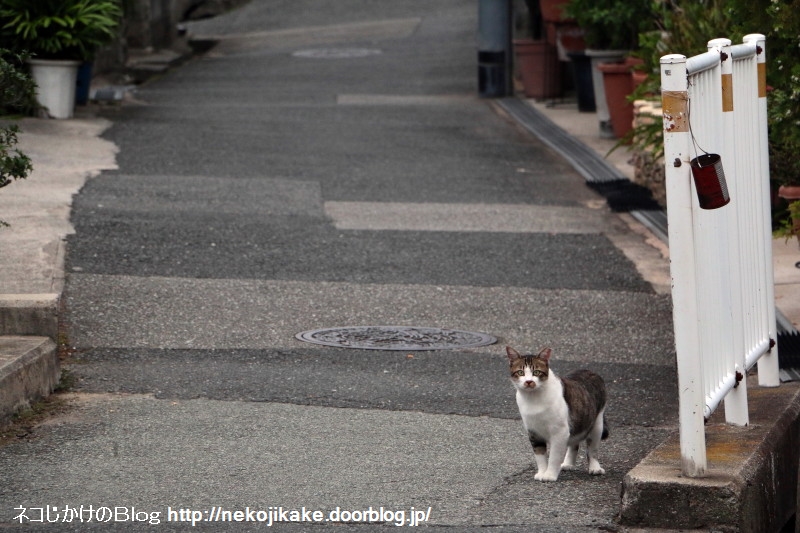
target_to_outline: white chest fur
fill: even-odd
[[[562,382],[551,373],[550,378],[543,384],[532,390],[523,390],[517,389],[516,400],[525,429],[548,441],[555,436],[562,436],[569,433],[568,419],[569,415],[567,405],[563,395]]]

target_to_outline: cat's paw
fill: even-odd
[[[576,468],[575,464],[569,464],[565,462],[566,463],[562,463],[561,468],[563,470],[573,470]]]
[[[598,465],[598,466],[589,469],[589,473],[592,475],[603,475],[605,474],[605,470],[603,468]]]
[[[557,481],[558,476],[557,475],[549,474],[546,472],[542,473],[537,473],[534,477],[534,479],[538,481],[549,482]]]

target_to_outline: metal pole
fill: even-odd
[[[511,0],[479,0],[478,33],[478,74],[479,96],[484,97],[504,97],[513,94],[512,75],[512,37],[511,33],[512,9]]]

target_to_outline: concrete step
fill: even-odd
[[[60,380],[60,367],[57,354],[57,346],[51,338],[43,336],[0,335],[0,422],[5,421],[21,409],[50,394]]]
[[[767,531],[779,531],[795,512],[798,477],[798,450],[800,435],[800,383],[786,383],[776,388],[758,387],[756,379],[752,376],[747,379],[750,422],[748,428],[724,424],[724,410],[719,408],[706,425],[707,476],[699,478],[684,477],[681,473],[680,439],[677,431],[626,475],[623,483],[620,521],[624,526],[672,529],[689,529],[704,528],[752,533]]]
[[[58,313],[59,293],[46,293],[44,294],[0,294],[0,336],[7,335],[38,336],[49,337],[55,341],[58,337]]]

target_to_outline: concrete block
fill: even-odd
[[[47,337],[0,336],[0,421],[5,420],[22,408],[50,394],[60,380],[60,369],[55,341]]]
[[[724,411],[721,407],[706,425],[707,475],[701,478],[689,478],[681,476],[679,436],[677,432],[649,454],[643,461],[627,474],[623,482],[620,522],[628,526],[673,529],[688,529],[705,528],[723,531],[748,532],[762,532],[779,531],[795,512],[798,486],[798,458],[800,454],[800,383],[787,383],[775,388],[762,388],[750,377],[748,384],[750,424],[747,428],[724,424]]]
[[[56,341],[58,336],[58,315],[59,293],[47,293],[45,294],[0,294],[0,335],[29,336],[39,336],[48,337]]]

